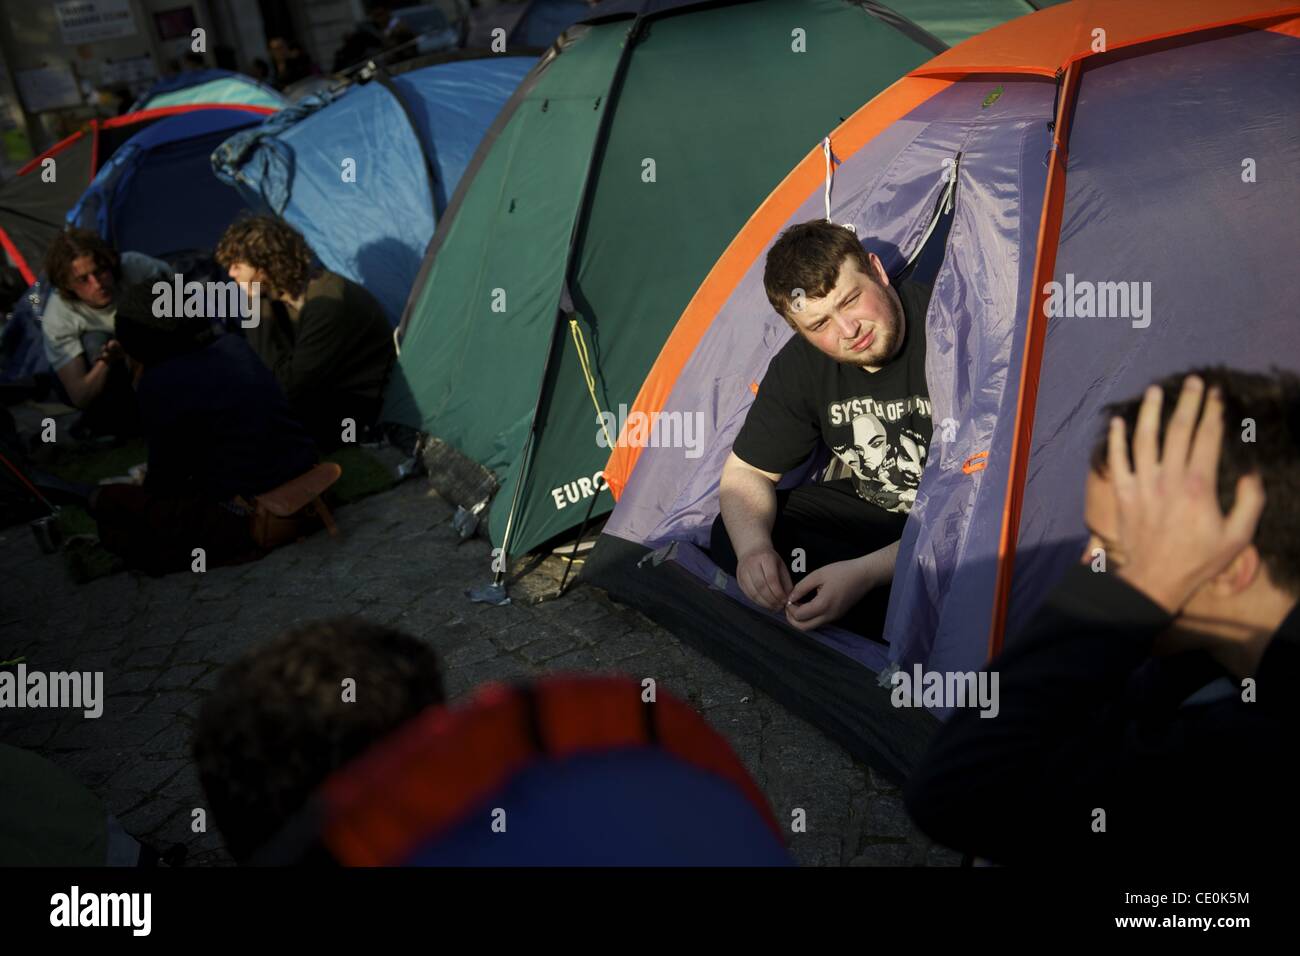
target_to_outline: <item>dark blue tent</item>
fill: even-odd
[[[262,116],[243,110],[215,108],[191,110],[155,123],[126,142],[101,169],[66,219],[71,224],[94,230],[120,250],[136,251],[162,257],[185,249],[211,250],[231,221],[247,207],[240,195],[213,175],[210,160],[213,150],[233,133],[260,124]]]
[[[217,175],[238,188],[250,204],[280,216],[300,230],[326,267],[359,283],[376,296],[396,326],[437,222],[484,134],[533,63],[529,58],[501,58],[449,62],[348,87],[339,92],[312,95],[281,111],[259,128],[230,139],[212,159]]]

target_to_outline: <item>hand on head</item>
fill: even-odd
[[[1219,505],[1217,477],[1224,431],[1224,405],[1217,387],[1205,394],[1205,383],[1197,376],[1188,376],[1160,444],[1162,389],[1153,385],[1145,393],[1134,431],[1131,464],[1123,419],[1112,419],[1108,436],[1108,465],[1118,517],[1117,543],[1127,558],[1119,575],[1172,614],[1178,614],[1199,588],[1226,569],[1252,541],[1265,503],[1264,483],[1253,473],[1239,478],[1232,509],[1226,516]]]

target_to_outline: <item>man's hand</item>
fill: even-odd
[[[1224,431],[1222,399],[1217,389],[1210,389],[1198,425],[1198,411],[1205,384],[1196,376],[1188,376],[1166,430],[1163,451],[1158,446],[1163,391],[1154,385],[1146,391],[1133,435],[1133,463],[1130,467],[1124,424],[1119,417],[1111,420],[1108,438],[1108,466],[1118,511],[1117,543],[1128,557],[1119,576],[1176,616],[1199,587],[1225,569],[1252,540],[1266,499],[1259,475],[1244,476],[1239,480],[1231,513],[1225,517],[1218,502],[1216,477]]]
[[[862,558],[828,564],[807,574],[792,591],[785,610],[788,622],[798,630],[807,631],[842,618],[872,588],[888,579],[879,580],[872,572],[868,554]],[[798,603],[815,590],[816,594],[804,603]]]
[[[770,546],[756,549],[739,558],[737,567],[736,578],[743,592],[754,602],[773,611],[779,611],[784,607],[793,587],[789,571],[775,550]]]
[[[102,348],[99,354],[98,359],[109,365],[124,358],[125,354],[119,342],[115,339],[110,339]]]

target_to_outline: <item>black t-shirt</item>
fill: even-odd
[[[821,440],[835,455],[823,475],[823,480],[849,479],[860,497],[884,510],[905,514],[911,510],[932,435],[931,409],[925,375],[925,318],[931,291],[928,286],[905,282],[898,287],[906,328],[903,347],[893,360],[875,372],[833,360],[796,333],[772,360],[732,450],[745,462],[764,471],[783,474],[807,460]]]

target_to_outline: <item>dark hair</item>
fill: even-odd
[[[1276,369],[1270,374],[1252,373],[1220,366],[1199,368],[1167,377],[1155,383],[1163,390],[1161,442],[1187,375],[1195,374],[1203,379],[1207,388],[1218,386],[1223,396],[1225,429],[1217,479],[1219,503],[1225,512],[1232,508],[1238,478],[1253,472],[1261,476],[1267,500],[1253,541],[1274,585],[1300,596],[1300,376]],[[1105,423],[1116,415],[1124,420],[1130,449],[1142,396],[1106,406]],[[1094,447],[1089,465],[1103,478],[1107,473],[1108,446],[1104,425],[1102,437]],[[1252,440],[1245,440],[1246,430],[1253,423]]]
[[[833,290],[845,258],[852,258],[868,276],[874,278],[868,255],[855,234],[843,226],[824,220],[814,220],[790,227],[783,232],[767,254],[764,276],[764,285],[769,300],[775,310],[794,326],[789,307],[795,297],[794,289],[802,289],[805,298],[821,298]]]
[[[355,618],[340,618],[310,623],[287,631],[245,654],[226,669],[200,710],[193,745],[200,780],[215,822],[237,862],[246,860],[292,818],[327,777],[426,708],[444,703],[444,691],[437,658],[431,647],[404,633]],[[354,680],[355,700],[345,702],[343,680]]]
[[[116,301],[115,336],[128,356],[145,366],[155,366],[173,357],[190,353],[206,346],[213,340],[212,326],[207,317],[190,317],[174,313],[182,312],[182,303],[170,303],[171,309],[161,310],[172,314],[159,316],[154,313],[157,298],[150,283],[135,283],[124,288]],[[170,283],[166,295],[171,298]]]
[[[86,255],[92,256],[97,267],[110,269],[116,281],[121,279],[120,261],[116,252],[96,233],[88,229],[69,227],[58,234],[51,243],[44,259],[43,270],[51,283],[60,295],[75,301],[78,297],[72,286],[72,269],[74,261]]]
[[[284,294],[295,298],[303,294],[314,271],[313,253],[301,233],[284,221],[268,215],[242,217],[227,228],[216,248],[215,257],[220,266],[228,270],[235,262],[243,262],[264,273],[271,288],[267,291],[273,296]]]

